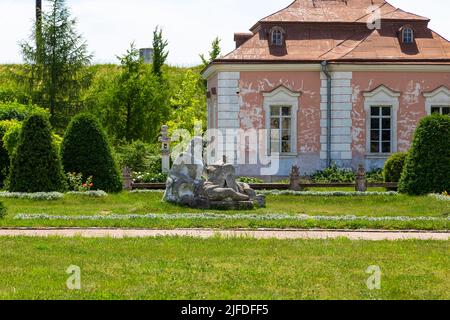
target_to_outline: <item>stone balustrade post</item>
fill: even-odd
[[[300,171],[298,166],[294,165],[292,168],[290,176],[290,189],[294,191],[301,191],[300,180]]]
[[[131,191],[132,189],[133,182],[130,168],[126,167],[124,167],[122,172],[123,180],[123,186],[124,190],[126,190]]]
[[[355,188],[357,192],[366,192],[368,187],[365,168],[364,168],[363,164],[360,164],[356,175],[356,183]]]

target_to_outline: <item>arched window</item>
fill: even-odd
[[[283,44],[283,31],[279,28],[274,28],[271,32],[271,44],[275,46],[282,46]]]
[[[403,43],[408,44],[412,44],[414,41],[414,33],[413,29],[409,27],[405,27],[402,31],[402,39]]]

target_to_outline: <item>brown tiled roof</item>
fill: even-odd
[[[234,51],[216,62],[246,62],[271,61],[275,62],[310,61],[384,61],[441,61],[450,63],[450,43],[427,27],[428,19],[395,8],[383,0],[297,0],[287,8],[261,20],[254,28],[254,34]],[[367,14],[366,8],[373,5],[380,7],[383,19],[380,30],[371,30],[366,26]],[[284,47],[270,47],[268,37],[270,28],[275,24],[284,28],[286,32],[286,38]],[[415,43],[407,45],[401,43],[398,35],[401,27],[406,24],[411,24],[415,31]]]
[[[427,18],[412,14],[396,8],[391,5],[384,0],[296,0],[286,8],[275,13],[261,20],[255,27],[262,22],[365,22],[371,11],[367,11],[369,7],[379,8],[381,13],[382,19],[397,20],[430,21]]]

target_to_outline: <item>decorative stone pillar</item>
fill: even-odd
[[[128,190],[128,191],[132,190],[133,180],[132,182],[131,172],[130,168],[126,167],[124,167],[122,172],[123,178],[123,186],[124,190]]]
[[[161,143],[161,147],[162,167],[162,172],[165,173],[169,173],[170,169],[170,147],[171,139],[168,135],[168,127],[167,125],[163,125],[161,131],[161,135],[159,139]]]
[[[300,180],[300,171],[298,166],[294,165],[293,164],[290,176],[290,189],[294,191],[301,191]]]
[[[361,164],[360,163],[356,176],[356,185],[355,187],[357,192],[366,192],[367,190],[367,182],[365,169],[363,165]]]

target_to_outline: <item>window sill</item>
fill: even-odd
[[[297,157],[297,153],[281,153],[283,154],[279,154],[279,158],[282,159],[286,159],[293,158]],[[269,157],[271,156],[273,155],[269,155]]]
[[[383,154],[376,154],[370,153],[372,154],[366,154],[365,158],[368,159],[388,159],[392,154],[393,153]]]

